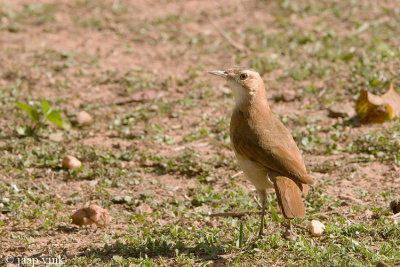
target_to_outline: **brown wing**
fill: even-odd
[[[234,148],[237,152],[250,158],[258,162],[267,168],[275,171],[282,175],[290,178],[299,183],[311,184],[315,181],[308,175],[301,155],[290,133],[277,118],[271,116],[271,120],[268,124],[272,127],[255,128],[251,129],[246,120],[240,112],[234,112],[231,125],[231,137]],[[264,139],[259,137],[264,135]]]
[[[277,196],[277,198],[283,214],[285,218],[289,219],[298,218],[305,218],[305,210],[300,191],[298,186],[291,179],[281,176],[277,176],[274,182],[274,185]]]

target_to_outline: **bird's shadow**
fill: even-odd
[[[79,231],[78,227],[74,227],[62,226],[58,226],[56,229],[57,232],[62,233],[70,234],[71,233],[77,233]]]
[[[182,241],[178,241],[175,243],[168,242],[160,239],[152,240],[149,239],[143,244],[136,246],[118,241],[112,245],[106,245],[102,248],[90,248],[76,255],[68,255],[72,258],[77,257],[84,257],[90,259],[98,259],[103,262],[107,262],[113,259],[114,256],[119,256],[126,259],[131,258],[159,258],[160,256],[168,258],[175,258],[179,255],[193,255],[204,261],[211,260],[220,263],[224,265],[228,263],[228,260],[220,256],[224,254],[224,249],[219,245],[210,244],[208,241],[200,242],[194,245],[194,246],[186,244]]]

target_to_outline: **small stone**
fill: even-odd
[[[68,155],[64,157],[62,161],[62,165],[63,167],[71,170],[75,169],[80,168],[82,164],[76,157],[69,155]]]
[[[282,93],[281,98],[282,96],[283,101],[287,102],[291,102],[291,101],[295,100],[296,96],[296,92],[292,90],[284,90]]]
[[[103,227],[109,224],[110,222],[110,216],[108,211],[99,206],[92,204],[87,207],[82,208],[78,210],[71,216],[72,220],[72,223],[78,225],[78,226],[91,225],[93,224],[99,227]]]
[[[82,126],[84,125],[88,125],[92,123],[93,121],[93,117],[88,113],[84,111],[82,111],[78,113],[76,117],[77,124]]]
[[[390,207],[392,210],[394,214],[399,213],[400,211],[400,198],[398,199],[392,200],[390,203]]]
[[[346,102],[344,103],[339,103],[335,104],[328,109],[329,113],[328,116],[332,118],[350,118],[356,115],[355,110],[353,103]]]
[[[113,196],[112,202],[116,204],[121,204],[125,203],[125,201],[123,197],[121,196],[115,196],[114,198]]]
[[[316,220],[311,220],[309,224],[309,230],[312,236],[321,236],[323,232],[325,229],[325,225],[322,223]]]
[[[112,200],[113,203],[117,204],[121,204],[128,203],[132,201],[132,197],[128,196],[115,196]]]
[[[125,202],[128,203],[132,201],[132,197],[129,196],[125,196],[124,199]]]

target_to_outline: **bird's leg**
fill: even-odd
[[[287,228],[288,232],[293,232],[293,230],[291,220],[288,220],[288,227]]]
[[[264,222],[264,218],[266,206],[266,202],[264,201],[262,204],[261,220],[260,225],[259,237],[261,237],[263,234]]]
[[[260,226],[259,237],[261,237],[263,235],[264,221],[266,205],[267,200],[266,197],[266,192],[264,191],[265,192],[260,192],[260,198],[262,203],[261,204],[261,217]]]

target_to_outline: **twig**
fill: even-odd
[[[307,227],[297,224],[293,224],[295,223],[291,224],[295,227],[308,231],[309,229]]]
[[[118,105],[122,105],[135,102],[139,103],[143,103],[145,101],[141,100],[138,100],[136,96],[132,97],[128,97],[120,99],[112,103],[113,104]]]
[[[248,52],[248,49],[241,44],[238,43],[232,40],[227,33],[223,31],[223,30],[211,17],[206,14],[205,15],[211,23],[221,35],[231,46],[240,52]]]
[[[233,212],[219,213],[207,214],[203,214],[203,216],[218,217],[242,217],[248,215],[257,214],[261,214],[261,211],[247,211],[243,212]]]
[[[233,175],[232,178],[234,178],[244,173],[242,172],[244,171],[239,171],[239,172]]]
[[[394,218],[400,217],[400,213],[398,213],[390,217],[392,219],[396,219]]]

